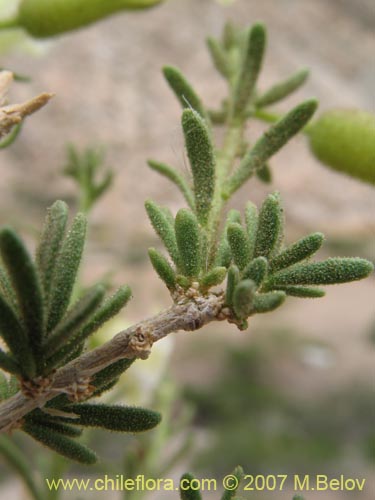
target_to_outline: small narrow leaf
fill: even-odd
[[[182,74],[179,69],[171,66],[164,66],[163,71],[164,75],[169,85],[173,91],[180,102],[183,108],[189,108],[195,110],[203,118],[207,119],[207,115],[201,100],[191,85]]]
[[[251,313],[253,309],[253,301],[255,296],[256,286],[252,280],[242,280],[236,285],[233,295],[233,308],[236,315],[239,319],[246,319]]]
[[[280,82],[272,87],[262,95],[257,98],[254,104],[258,107],[263,107],[268,106],[277,102],[287,97],[288,96],[304,84],[310,72],[306,69],[302,69],[289,77],[285,80]]]
[[[254,297],[253,302],[253,311],[256,313],[264,313],[272,311],[280,306],[285,300],[286,296],[285,292],[281,291],[274,291],[272,292],[258,294]]]
[[[196,211],[199,222],[203,224],[207,223],[208,217],[210,212],[215,186],[215,158],[209,132],[205,123],[201,116],[196,112],[190,109],[186,109],[182,115],[182,124],[187,152],[191,167],[193,178],[195,202]]]
[[[27,415],[26,420],[32,424],[43,426],[46,430],[51,429],[52,432],[64,435],[70,437],[74,438],[75,437],[79,437],[82,433],[82,429],[80,429],[71,425],[60,422],[57,420],[55,421],[45,413],[45,416],[41,415],[36,416],[32,415]]]
[[[283,285],[325,285],[348,282],[362,279],[366,277],[372,272],[374,268],[372,263],[364,259],[358,258],[330,258],[324,261],[297,265],[292,268],[280,271],[275,274],[270,278],[269,283],[274,286]]]
[[[114,380],[117,380],[122,373],[123,373],[132,365],[136,358],[128,359],[130,358],[123,358],[113,363],[95,374],[92,380],[92,384],[98,389],[98,391],[103,389],[103,388]]]
[[[198,222],[194,214],[189,209],[180,209],[176,215],[175,224],[175,230],[177,243],[180,259],[180,269],[183,275],[190,277],[197,277],[199,274],[201,261],[200,254],[200,230]]]
[[[52,206],[47,209],[47,213],[39,244],[36,251],[36,262],[43,289],[46,302],[48,302],[51,286],[52,277],[55,265],[64,237],[68,214],[68,206],[62,201],[56,201]]]
[[[240,224],[236,223],[230,223],[227,229],[227,236],[228,240],[231,250],[234,262],[240,270],[244,269],[248,263],[250,259],[250,248],[249,244],[248,237],[244,228]]]
[[[200,281],[200,285],[202,289],[208,289],[212,287],[220,284],[224,280],[227,273],[227,269],[224,267],[215,267],[204,276]]]
[[[22,315],[22,319],[32,347],[35,353],[38,353],[43,334],[43,301],[41,288],[36,270],[29,253],[20,239],[12,229],[8,228],[4,228],[0,233],[0,251],[17,296],[19,308]]]
[[[1,261],[0,263],[0,293],[12,308],[16,311],[18,310],[17,298],[13,289],[11,283],[7,274],[5,270],[1,266]]]
[[[298,286],[278,286],[277,289],[278,290],[284,291],[287,295],[296,297],[305,298],[320,298],[325,296],[325,291],[318,288],[314,288]]]
[[[150,200],[145,202],[145,207],[151,223],[155,231],[163,242],[174,263],[178,265],[179,260],[178,253],[176,238],[173,226],[170,223],[169,219],[161,207],[160,207]]]
[[[192,474],[188,473],[184,473],[180,479],[180,500],[202,500],[202,497],[200,491],[196,489],[197,485],[195,478]]]
[[[324,235],[318,232],[317,233],[313,233],[301,239],[290,246],[280,253],[280,254],[273,258],[270,264],[270,270],[273,272],[286,268],[308,258],[317,252],[321,246],[324,240]]]
[[[267,197],[262,206],[260,211],[257,235],[255,245],[254,256],[263,256],[268,258],[275,254],[278,250],[283,238],[283,220],[282,209],[279,197],[277,194],[272,194]]]
[[[11,369],[12,365],[14,369],[18,369],[17,373],[21,372],[22,373],[30,378],[34,376],[36,368],[32,353],[30,347],[28,337],[23,327],[19,322],[16,316],[11,308],[0,294],[0,334],[7,345],[13,356],[15,361],[4,353],[3,359],[3,363],[9,362],[8,364]]]
[[[233,305],[233,297],[234,291],[236,287],[240,280],[240,273],[238,267],[234,265],[231,265],[228,270],[227,281],[226,294],[225,299],[225,303],[227,306],[232,307]]]
[[[258,219],[259,219],[257,207],[253,203],[247,202],[245,210],[245,218],[246,226],[248,237],[250,258],[252,259],[254,255],[255,244],[258,226]]]
[[[217,40],[209,36],[206,41],[212,60],[217,71],[225,78],[229,78],[232,72],[225,49],[222,46]]]
[[[193,194],[189,186],[183,176],[170,166],[163,163],[157,162],[152,160],[148,160],[148,165],[154,170],[158,172],[170,180],[179,188],[190,208],[193,210],[195,209],[194,199]]]
[[[255,24],[249,31],[244,57],[242,64],[234,90],[233,99],[233,115],[242,117],[246,112],[247,107],[252,96],[261,68],[264,55],[266,42],[266,32],[264,26],[261,24]]]
[[[161,421],[161,417],[160,413],[150,410],[142,408],[121,406],[117,405],[95,404],[71,404],[63,410],[80,416],[74,420],[75,425],[101,427],[109,430],[121,432],[142,432],[153,428]]]
[[[317,101],[312,99],[304,102],[297,106],[264,133],[247,155],[244,156],[237,169],[229,180],[222,194],[223,198],[227,199],[249,179],[257,169],[262,167],[268,159],[278,151],[295,135],[306,125],[314,113],[317,107]]]
[[[86,232],[87,221],[85,215],[79,212],[74,219],[70,230],[61,247],[60,253],[54,269],[51,288],[50,299],[48,306],[48,310],[47,331],[51,331],[61,319],[65,313],[70,301],[71,295],[77,274],[83,250]]]
[[[176,276],[175,272],[171,266],[166,258],[159,252],[154,248],[149,248],[148,252],[151,263],[158,275],[163,280],[166,285],[168,289],[173,290],[176,285]]]
[[[243,279],[250,279],[256,284],[257,288],[261,285],[266,276],[267,272],[268,264],[267,260],[263,257],[259,257],[254,259],[247,265],[242,274]]]
[[[104,297],[105,290],[103,286],[97,285],[86,293],[67,313],[66,317],[62,320],[46,339],[43,350],[46,356],[50,356],[56,352],[64,343],[69,342],[71,338],[73,338],[83,323],[87,322],[89,318],[98,308]]]
[[[23,423],[22,431],[23,430],[36,440],[60,454],[72,460],[88,465],[93,464],[97,461],[97,457],[95,453],[87,447],[74,441],[68,437],[52,431],[51,429],[47,429],[43,426],[28,422]]]
[[[1,349],[0,350],[0,369],[4,370],[5,371],[14,375],[21,375],[21,367],[10,355],[6,353]]]
[[[237,466],[234,470],[231,475],[235,477],[237,481],[236,480],[237,487],[229,489],[230,490],[225,490],[221,498],[221,500],[233,500],[237,492],[241,482],[244,476],[244,472],[242,468],[243,467]]]

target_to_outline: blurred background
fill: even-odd
[[[172,185],[146,167],[146,159],[151,158],[177,166],[183,172],[187,167],[180,125],[180,107],[161,76],[161,67],[167,63],[180,67],[209,106],[216,107],[225,95],[225,84],[213,68],[204,43],[208,35],[219,36],[227,19],[243,27],[261,19],[268,27],[268,49],[259,85],[264,89],[303,66],[312,69],[307,85],[277,109],[282,112],[311,95],[320,99],[319,113],[331,107],[374,109],[374,45],[375,9],[371,0],[269,0],[259,1],[171,0],[150,11],[120,14],[80,31],[39,43],[20,35],[0,34],[1,66],[32,78],[30,83],[14,83],[9,102],[18,102],[44,90],[57,93],[50,105],[28,120],[15,144],[0,155],[0,222],[14,225],[33,246],[47,207],[57,198],[67,201],[73,212],[77,207],[77,187],[63,172],[68,142],[79,148],[105,147],[105,163],[115,171],[114,183],[90,213],[90,226],[81,280],[86,286],[108,274],[112,284],[129,283],[135,296],[123,315],[95,339],[99,342],[128,325],[168,307],[170,298],[148,263],[147,248],[159,244],[147,220],[143,204],[148,197],[177,211],[184,202]],[[177,478],[188,469],[200,477],[222,477],[240,463],[247,474],[324,474],[368,479],[365,492],[308,493],[307,499],[372,499],[374,489],[375,439],[374,424],[375,340],[374,277],[366,280],[327,289],[327,296],[320,300],[289,299],[280,311],[252,319],[248,331],[240,332],[232,325],[217,323],[195,333],[180,333],[161,342],[149,360],[136,363],[108,398],[128,404],[143,404],[166,412],[163,426],[137,439],[93,431],[87,438],[103,459],[100,465],[88,468],[72,466],[35,445],[26,436],[14,435],[39,477],[97,477],[105,473]],[[327,169],[311,156],[304,137],[298,136],[272,160],[273,184],[268,186],[255,179],[241,191],[230,206],[241,209],[249,199],[260,205],[266,194],[278,189],[284,201],[288,242],[314,231],[322,231],[328,239],[320,257],[333,255],[375,258],[374,188]],[[0,494],[12,498],[29,498],[23,486],[8,466],[0,464]],[[107,499],[176,499],[175,493],[154,492],[147,496],[106,492]],[[242,497],[257,500],[290,499],[294,492],[286,489],[281,494],[261,493]],[[103,493],[79,493],[75,491],[45,498],[101,498]],[[254,121],[247,132],[252,141],[259,136],[266,126]],[[218,498],[218,493],[204,494],[207,499]]]

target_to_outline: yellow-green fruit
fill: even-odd
[[[163,1],[164,0],[22,0],[19,6],[17,24],[22,27],[31,35],[37,38],[49,37],[82,27],[121,10],[136,10],[151,7]]]
[[[307,133],[309,137],[311,150],[320,161],[334,169],[340,171],[369,183],[375,184],[375,115],[363,111],[355,110],[336,109],[325,112],[318,120],[308,127]]]

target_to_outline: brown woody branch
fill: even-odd
[[[124,358],[137,358],[146,359],[149,355],[152,344],[171,333],[179,330],[192,331],[199,329],[206,324],[215,320],[227,319],[223,305],[223,296],[218,294],[211,294],[205,297],[199,296],[191,299],[181,304],[175,304],[168,309],[149,319],[132,326],[114,336],[110,341],[95,349],[84,354],[58,370],[50,380],[40,380],[39,391],[35,391],[32,397],[28,397],[25,393],[20,392],[0,404],[0,432],[6,432],[19,426],[20,419],[36,408],[43,408],[47,402],[60,394],[67,394],[74,399],[79,399],[79,389],[83,395],[82,387],[87,389],[92,376],[114,362]]]

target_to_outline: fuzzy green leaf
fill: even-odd
[[[203,277],[200,281],[200,285],[202,289],[208,289],[212,287],[220,284],[224,280],[227,273],[227,269],[224,267],[215,267],[204,276]]]
[[[262,137],[257,142],[247,155],[244,156],[237,169],[228,182],[226,187],[222,195],[226,200],[249,179],[257,169],[262,167],[268,159],[278,151],[295,135],[306,125],[314,113],[317,107],[317,101],[312,99],[304,102],[297,106],[266,131]]]
[[[227,236],[228,240],[231,250],[234,262],[240,270],[244,269],[248,263],[250,259],[250,248],[247,234],[244,228],[240,224],[236,223],[230,223],[227,229]]]
[[[233,489],[227,490],[225,490],[221,498],[221,500],[233,500],[237,492],[239,486],[244,476],[244,472],[242,468],[243,467],[237,466],[234,470],[231,475],[235,477],[237,480],[237,487]]]
[[[50,300],[48,304],[48,310],[47,331],[51,331],[63,317],[68,307],[79,266],[83,250],[85,239],[87,222],[85,215],[79,212],[74,219],[70,230],[66,238],[63,243],[54,269],[51,287]]]
[[[288,96],[304,84],[310,72],[306,69],[302,69],[283,81],[273,86],[267,91],[256,99],[255,104],[258,107],[263,107],[268,106],[277,102],[287,97]]]
[[[268,264],[267,260],[263,257],[259,257],[254,259],[247,265],[242,274],[242,278],[252,280],[256,284],[257,288],[261,285],[266,276],[267,272]]]
[[[80,416],[74,420],[74,425],[101,427],[109,430],[121,432],[142,432],[153,428],[162,421],[160,413],[150,410],[142,408],[121,406],[117,405],[95,404],[71,404],[63,410]]]
[[[117,380],[122,373],[123,373],[132,365],[136,358],[128,359],[130,358],[123,358],[111,364],[94,375],[92,383],[97,389],[94,394],[98,395],[99,390],[100,391],[114,380]]]
[[[195,110],[203,118],[207,119],[207,115],[204,107],[199,97],[191,85],[186,79],[179,69],[171,66],[164,66],[163,71],[164,75],[169,85],[173,91],[180,102],[183,108],[189,108]]]
[[[3,260],[16,293],[19,307],[30,344],[35,354],[38,354],[43,335],[43,301],[41,288],[36,270],[31,258],[23,243],[14,231],[9,228],[4,228],[0,233],[0,249]]]
[[[241,215],[239,211],[232,208],[228,213],[226,222],[218,247],[216,254],[215,261],[215,266],[228,268],[230,266],[232,259],[232,254],[229,243],[227,237],[227,231],[229,224],[233,223],[237,223],[241,224]]]
[[[278,286],[277,289],[278,290],[284,291],[287,295],[296,297],[305,298],[320,298],[325,296],[325,291],[317,288],[304,287],[300,286]]]
[[[175,224],[175,231],[180,260],[180,269],[182,274],[188,277],[196,277],[199,275],[201,260],[200,249],[200,230],[198,222],[194,214],[189,209],[180,209],[176,215]]]
[[[163,209],[153,202],[149,200],[145,204],[146,210],[151,223],[155,231],[163,242],[174,263],[178,266],[179,258],[177,244],[174,229],[169,220]]]
[[[240,319],[245,319],[251,314],[253,307],[253,302],[255,295],[256,287],[255,283],[251,280],[241,280],[237,285],[234,290],[233,297],[233,308],[236,315]]]
[[[215,158],[209,132],[205,123],[201,116],[196,112],[190,109],[185,109],[182,115],[182,125],[185,139],[185,143],[193,177],[195,204],[197,216],[200,223],[206,224],[210,213],[215,186]]]
[[[150,168],[164,176],[173,182],[180,190],[189,206],[193,210],[195,210],[195,204],[193,194],[189,186],[183,176],[170,166],[163,163],[157,162],[149,159],[148,164]]]
[[[197,485],[195,479],[193,475],[189,473],[184,473],[180,479],[180,500],[202,500],[200,491],[196,489]]]
[[[36,372],[35,362],[30,349],[28,337],[23,327],[19,322],[16,316],[11,308],[0,294],[0,334],[10,350],[15,360],[5,354],[1,357],[3,366],[7,365],[12,371],[10,372],[22,373],[30,378],[34,376]]]
[[[260,72],[264,55],[266,42],[266,34],[265,27],[261,24],[257,23],[251,28],[248,35],[242,67],[239,73],[234,90],[233,97],[233,115],[242,117],[246,114],[246,110],[254,91],[255,86]]]
[[[64,237],[68,214],[68,206],[62,201],[56,201],[52,206],[47,209],[47,214],[37,250],[36,253],[36,263],[43,288],[45,300],[48,303],[54,268]]]
[[[280,306],[285,300],[286,296],[285,292],[281,291],[274,291],[272,292],[258,294],[254,297],[253,302],[253,312],[258,313],[264,313],[272,311]]]
[[[227,283],[225,300],[225,304],[231,307],[233,306],[233,295],[235,288],[239,282],[240,280],[240,273],[238,267],[234,265],[231,265],[228,270],[227,279]]]
[[[257,207],[251,202],[247,202],[245,209],[245,220],[248,237],[250,258],[253,258],[254,254],[255,245],[258,226],[258,221],[259,217]]]
[[[277,193],[268,196],[262,206],[259,215],[259,220],[254,252],[254,256],[263,256],[268,258],[273,256],[278,250],[283,238],[283,225],[284,227],[282,208],[280,203],[280,199]]]
[[[318,232],[317,233],[313,233],[299,240],[284,250],[270,261],[270,271],[273,272],[286,268],[308,258],[317,252],[321,246],[324,240],[324,235]]]
[[[70,357],[73,352],[77,351],[77,345],[79,346],[87,337],[96,331],[107,321],[118,313],[127,303],[131,297],[131,290],[127,285],[119,288],[113,296],[106,299],[104,302],[85,325],[77,332],[72,341],[65,345],[55,354],[49,358],[46,364],[46,369],[57,366]],[[78,347],[78,355],[80,347]]]
[[[46,356],[50,356],[60,349],[62,344],[69,342],[70,339],[74,337],[78,330],[90,317],[97,309],[104,298],[105,290],[103,286],[97,285],[87,292],[67,313],[65,318],[58,324],[45,341],[43,350]]]
[[[40,415],[29,414],[26,418],[26,421],[32,424],[36,424],[42,426],[46,429],[50,429],[55,433],[74,438],[75,437],[79,437],[82,433],[82,429],[80,429],[71,425],[63,423],[53,419],[53,418],[46,414]]]
[[[364,259],[358,258],[330,258],[324,261],[297,265],[291,268],[277,272],[269,279],[269,283],[273,286],[286,285],[325,285],[349,282],[359,280],[365,278],[373,271],[374,267],[372,263]]]
[[[206,40],[207,46],[209,50],[212,60],[217,71],[225,78],[230,78],[232,72],[225,49],[223,47],[220,42],[215,39],[209,36]]]
[[[26,421],[23,425],[22,430],[23,430],[36,440],[60,454],[70,459],[87,465],[94,464],[97,460],[96,454],[90,449],[82,444],[76,442],[68,437],[52,431],[52,430],[41,425],[29,422]]]
[[[18,310],[17,298],[13,289],[8,275],[5,270],[1,266],[1,261],[0,264],[0,293],[13,309],[16,311]]]
[[[173,290],[176,285],[176,274],[166,258],[159,252],[154,248],[149,248],[148,252],[151,263],[158,275],[163,280],[166,285],[168,289]]]

